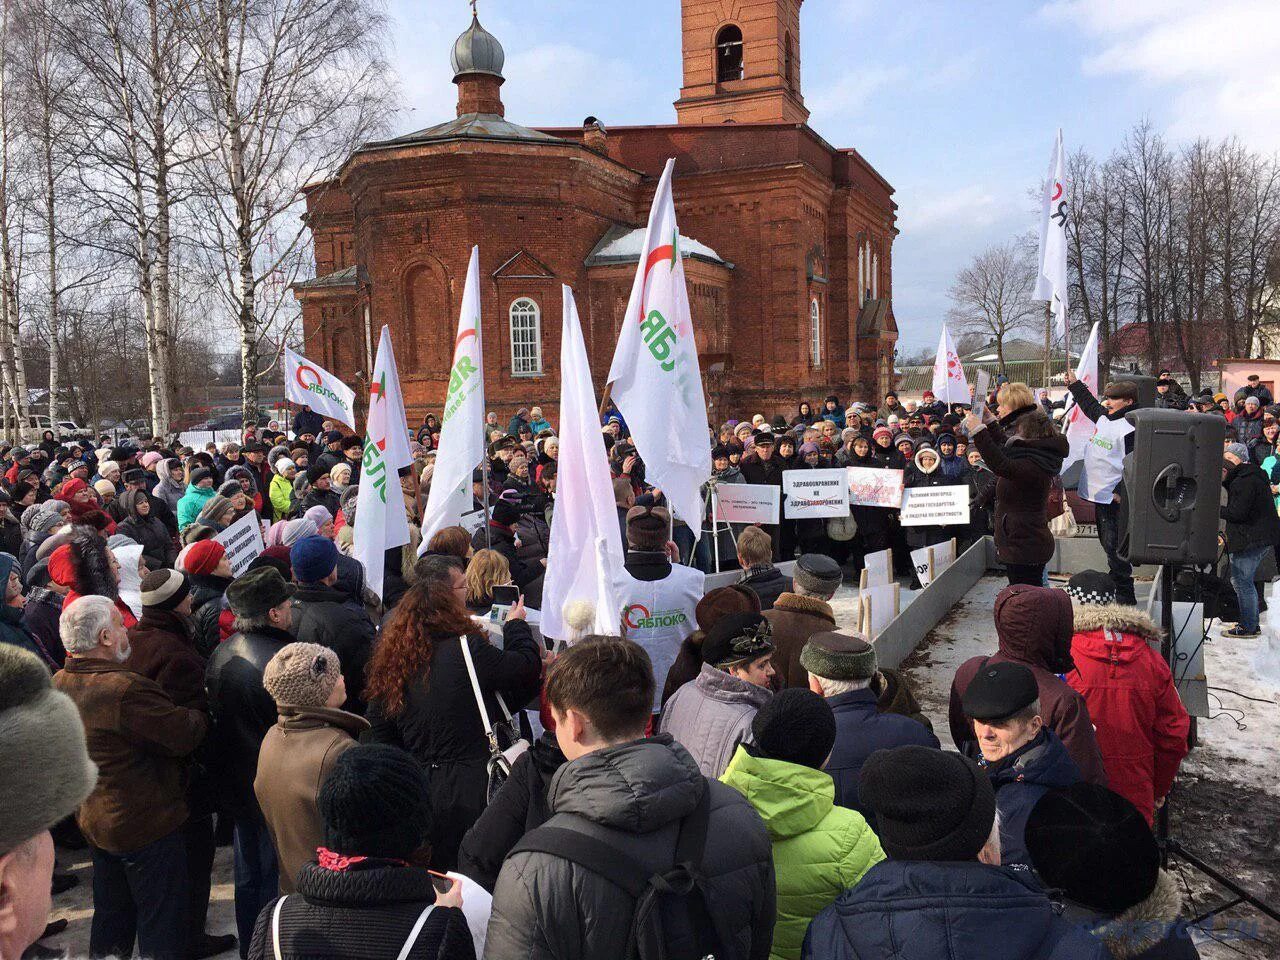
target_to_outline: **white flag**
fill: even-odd
[[[483,438],[484,400],[479,273],[479,247],[473,247],[464,290],[451,370],[445,401],[437,456],[424,516],[419,554],[425,551],[432,535],[442,528],[459,524],[462,514],[472,511],[471,479],[473,472],[485,456]]]
[[[1069,443],[1069,453],[1063,464],[1062,473],[1084,456],[1085,450],[1096,429],[1095,423],[1086,417],[1068,391],[1064,420],[1064,431]],[[1098,341],[1099,325],[1095,322],[1079,360],[1075,373],[1076,378],[1085,383],[1094,395],[1098,397]]]
[[[1039,300],[1050,301],[1056,317],[1058,335],[1065,337],[1067,333],[1068,283],[1066,228],[1068,204],[1065,191],[1065,178],[1062,133],[1059,128],[1045,184],[1043,199],[1039,249],[1039,267],[1033,297]]]
[[[701,488],[712,472],[706,406],[686,286],[672,191],[674,160],[668,160],[656,191],[635,278],[609,374],[613,386],[612,397],[626,421],[646,470],[646,480],[663,491],[675,514],[685,522],[696,537],[700,537],[703,506]]]
[[[568,634],[562,614],[567,603],[581,599],[595,604],[593,632],[609,635],[620,634],[620,588],[624,555],[607,455],[600,437],[597,402],[573,293],[567,285],[563,287],[563,311],[561,353],[560,436],[555,499],[543,592],[541,628],[544,634],[561,641]]]
[[[932,389],[937,400],[948,405],[953,403],[970,404],[972,399],[956,347],[944,322],[933,371],[933,380]]]
[[[359,479],[353,539],[353,555],[365,566],[367,586],[378,598],[382,596],[385,550],[409,543],[410,533],[398,471],[412,463],[408,442],[407,422],[389,328],[384,325],[381,332],[370,392],[364,448]]]
[[[354,412],[355,392],[331,373],[285,346],[284,351],[284,380],[286,400],[305,405],[324,417],[339,420],[354,430],[356,424]]]

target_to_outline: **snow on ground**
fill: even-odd
[[[1257,679],[1252,662],[1262,642],[1223,639],[1217,624],[1204,648],[1212,717],[1198,722],[1200,742],[1185,761],[1171,797],[1172,835],[1221,873],[1235,877],[1269,904],[1280,904],[1280,721],[1280,689]],[[992,614],[996,596],[1007,581],[990,576],[981,580],[901,666],[944,745],[950,747],[947,717],[950,683],[957,667],[971,656],[994,653],[997,643]],[[1272,960],[1280,955],[1280,926],[1250,908],[1237,907],[1223,913],[1212,930],[1227,942],[1205,941],[1198,946],[1204,960],[1244,957]],[[1187,915],[1195,915],[1231,898],[1192,869],[1181,869]],[[1280,603],[1276,603],[1276,623],[1280,629]],[[1226,932],[1223,923],[1234,925]]]

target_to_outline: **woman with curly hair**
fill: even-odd
[[[510,567],[506,558],[496,551],[486,549],[476,552],[467,566],[466,575],[468,609],[474,614],[487,614],[493,604],[492,592],[494,587],[512,584]]]
[[[523,706],[539,694],[543,651],[525,621],[523,603],[514,605],[504,626],[502,650],[490,644],[470,616],[465,605],[467,586],[462,564],[454,557],[426,556],[416,566],[417,582],[407,591],[386,620],[368,668],[364,693],[372,728],[365,739],[399,746],[413,754],[428,770],[434,819],[431,838],[433,867],[442,871],[456,868],[459,842],[486,805],[488,743],[460,645],[467,642],[490,721],[499,722],[503,717],[498,697],[513,711]]]

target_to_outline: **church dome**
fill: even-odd
[[[469,28],[455,40],[451,55],[451,64],[455,72],[455,78],[467,74],[488,74],[502,78],[502,69],[505,59],[503,48],[497,39],[480,25],[477,15],[473,14],[473,19]]]

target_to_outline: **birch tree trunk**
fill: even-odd
[[[8,120],[9,28],[7,3],[0,2],[0,321],[4,329],[3,351],[5,384],[9,392],[16,422],[15,429],[20,439],[27,440],[31,434],[28,418],[28,393],[20,327],[20,316],[11,233],[10,215],[13,203],[10,187],[10,144],[11,130]]]
[[[155,272],[151,292],[152,306],[148,352],[152,375],[152,433],[160,438],[166,436],[172,422],[171,400],[173,391],[170,374],[173,352],[170,286],[171,238],[169,176],[171,162],[167,128],[166,95],[163,82],[164,58],[160,40],[158,0],[148,0],[148,21],[150,37],[151,121],[150,147],[155,209]]]

